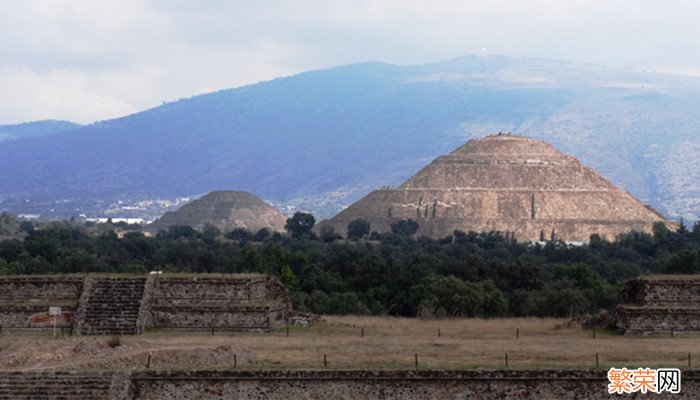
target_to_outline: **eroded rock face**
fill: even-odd
[[[210,224],[225,232],[238,228],[244,228],[254,232],[263,228],[269,228],[275,231],[283,232],[286,221],[286,217],[276,209],[259,198],[249,193],[240,191],[215,191],[185,205],[176,211],[166,213],[149,227],[150,230],[166,229],[170,226],[177,225],[191,226],[196,229],[203,229],[206,224]]]
[[[493,230],[514,233],[518,241],[536,241],[554,238],[572,242],[586,242],[593,233],[613,240],[617,234],[634,230],[650,233],[654,222],[669,223],[661,214],[643,204],[628,193],[616,187],[595,171],[543,141],[510,134],[499,134],[468,142],[447,155],[439,157],[397,188],[376,190],[323,224],[331,226],[337,233],[345,234],[348,222],[361,217],[371,223],[371,231],[388,232],[392,223],[402,219],[413,219],[421,225],[417,234],[436,238],[448,236],[455,230],[484,232]]]

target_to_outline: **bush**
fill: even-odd
[[[418,231],[419,225],[417,222],[410,219],[404,219],[391,224],[391,228],[392,232],[398,235],[409,237],[414,235]]]
[[[292,237],[299,237],[306,234],[310,233],[315,224],[315,219],[312,214],[300,212],[296,212],[292,217],[287,219],[285,226],[285,228]]]
[[[363,219],[356,219],[352,221],[347,225],[347,237],[351,239],[356,240],[366,236],[370,233],[370,223]]]

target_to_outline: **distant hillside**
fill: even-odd
[[[320,217],[328,217],[376,187],[399,184],[436,156],[463,144],[468,139],[506,130],[544,140],[602,173],[608,179],[671,217],[695,218],[700,212],[700,113],[700,79],[674,75],[611,70],[601,67],[538,59],[471,56],[433,64],[400,66],[377,63],[357,64],[306,73],[166,104],[140,113],[79,128],[57,135],[5,142],[0,147],[0,208],[20,213],[32,205],[53,201],[51,208],[80,199],[79,213],[89,201],[98,206],[117,199],[168,198],[198,194],[222,187],[252,192],[279,205],[289,205],[311,211]]]
[[[15,139],[24,139],[32,137],[46,136],[79,128],[81,125],[67,121],[57,120],[44,120],[40,121],[28,122],[25,123],[9,125],[0,125],[0,141]]]

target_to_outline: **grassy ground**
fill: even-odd
[[[222,353],[222,346],[228,347],[227,352],[240,352],[237,365],[249,369],[345,368],[415,368],[415,357],[417,353],[419,368],[466,369],[487,368],[504,368],[506,352],[510,369],[564,368],[594,368],[599,353],[599,368],[620,367],[687,367],[689,353],[698,352],[694,356],[700,364],[700,336],[650,337],[626,337],[610,332],[597,330],[595,339],[592,331],[574,327],[564,327],[566,319],[497,319],[487,320],[465,319],[422,321],[417,319],[378,317],[342,317],[330,316],[308,328],[291,327],[288,336],[285,328],[269,333],[245,333],[223,332],[188,332],[157,330],[138,337],[122,338],[123,346],[130,346],[129,355],[136,360],[145,359],[147,351],[155,354],[153,365],[158,368],[231,368],[233,356]],[[5,335],[0,340],[0,366],[4,358],[13,357],[16,369],[37,367],[31,359],[17,365],[18,351],[27,346],[36,346],[36,338]],[[96,368],[95,363],[83,363],[68,351],[62,351],[60,360],[42,359],[41,368]],[[196,365],[189,365],[190,353],[179,355],[171,354],[178,349],[197,349],[219,355],[208,362],[199,355]],[[80,337],[57,339],[65,347],[75,346]],[[104,366],[109,367],[110,349],[99,353]],[[164,359],[172,359],[173,363],[155,361],[161,354]],[[137,363],[126,368],[142,369]],[[114,368],[125,368],[123,364],[115,363]],[[322,362],[326,354],[327,368]],[[94,339],[106,342],[107,338]]]
[[[288,338],[284,330],[276,336],[244,339],[244,343],[257,355],[259,363],[263,365],[290,367],[321,366],[324,352],[331,367],[346,368],[378,367],[383,368],[413,368],[417,353],[420,368],[470,369],[475,368],[500,368],[505,366],[506,352],[510,368],[595,368],[595,353],[599,353],[599,367],[622,366],[687,366],[687,355],[700,349],[700,336],[670,337],[627,337],[611,332],[597,330],[595,340],[591,330],[584,330],[579,327],[563,328],[567,320],[557,319],[497,319],[487,320],[467,319],[424,321],[413,319],[361,317],[326,317],[327,323],[314,326],[307,331],[292,331]]]

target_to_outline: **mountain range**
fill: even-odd
[[[0,141],[19,139],[24,139],[34,137],[46,136],[62,132],[79,128],[81,125],[67,121],[57,120],[43,120],[10,125],[0,125]]]
[[[49,216],[96,214],[116,205],[145,200],[197,196],[213,190],[228,189],[250,191],[289,212],[300,209],[313,212],[318,218],[328,218],[374,188],[401,183],[435,157],[461,145],[469,139],[505,131],[545,140],[560,150],[574,156],[638,198],[672,218],[695,220],[700,216],[700,78],[630,70],[614,70],[600,66],[541,59],[500,56],[468,56],[437,63],[403,66],[373,62],[318,70],[172,102],[125,117],[83,125],[62,125],[68,129],[36,125],[31,135],[15,134],[0,142],[0,209],[17,213],[34,212]],[[137,207],[125,208],[122,213],[138,213]]]

